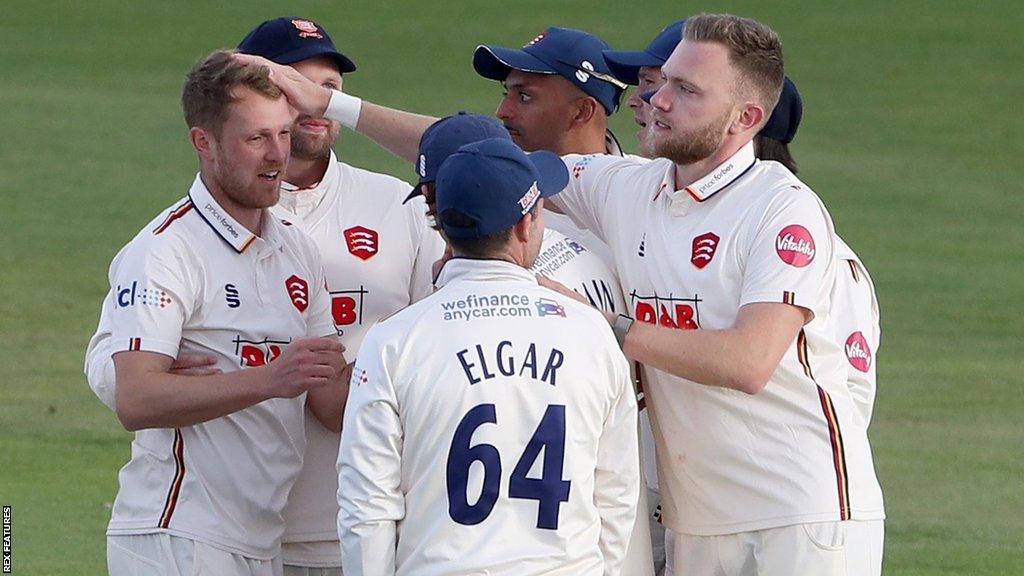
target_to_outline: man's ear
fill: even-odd
[[[753,101],[747,101],[742,105],[738,116],[732,124],[730,128],[730,133],[737,134],[745,132],[752,129],[760,129],[762,121],[767,119],[765,111],[761,104]]]
[[[593,97],[587,96],[579,98],[573,102],[571,108],[572,112],[572,116],[571,120],[573,125],[583,125],[590,122],[597,113],[600,105]]]
[[[513,233],[517,241],[524,243],[530,242],[531,234],[535,233],[535,229],[534,222],[535,218],[531,210],[513,226]]]
[[[216,143],[212,133],[200,127],[191,127],[189,133],[191,143],[201,158],[210,159],[215,149]]]

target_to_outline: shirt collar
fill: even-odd
[[[261,238],[254,234],[232,217],[228,213],[213,197],[203,182],[198,173],[189,192],[189,196],[199,215],[215,232],[239,254],[243,253]],[[276,219],[263,209],[261,227],[264,234],[263,240],[275,247],[279,244]]]
[[[605,135],[606,151],[608,155],[623,157],[624,153],[619,142],[614,134],[610,129],[606,129]]]
[[[716,167],[706,175],[683,189],[697,202],[702,202],[724,189],[744,175],[756,162],[752,140],[744,146],[732,156]],[[671,170],[674,176],[674,165]]]
[[[451,282],[461,280],[486,281],[518,281],[536,284],[536,277],[532,272],[518,265],[503,260],[489,259],[476,259],[464,257],[454,257],[445,263],[434,283],[439,288]]]
[[[328,167],[321,180],[309,187],[302,188],[285,181],[281,185],[281,197],[278,203],[279,207],[301,219],[306,217],[318,208],[323,202],[330,190],[334,189],[335,185],[340,176],[340,168],[335,153],[331,150]]]

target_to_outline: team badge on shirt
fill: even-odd
[[[289,296],[294,306],[300,313],[305,311],[308,307],[309,303],[309,287],[307,281],[293,274],[285,282],[285,286]]]
[[[710,263],[713,258],[720,240],[720,237],[712,232],[707,232],[694,238],[692,242],[691,263],[699,269],[702,269]]]
[[[869,345],[861,332],[858,331],[851,334],[846,341],[844,348],[849,362],[855,369],[865,373],[869,370],[872,356]]]
[[[806,228],[800,225],[788,225],[780,231],[776,239],[776,252],[785,263],[798,268],[804,267],[810,264],[813,260],[816,252],[815,243],[811,234]]]
[[[377,254],[379,246],[379,236],[376,231],[362,226],[356,226],[347,229],[343,232],[349,252],[354,256],[365,261],[371,258]]]

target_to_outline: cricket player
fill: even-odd
[[[108,566],[111,575],[155,572],[212,575],[280,575],[280,541],[285,527],[282,514],[291,488],[303,465],[305,406],[322,425],[339,431],[347,383],[341,379],[346,363],[337,339],[319,253],[304,233],[266,210],[277,202],[284,168],[288,161],[294,115],[262,67],[241,64],[222,50],[199,62],[188,75],[181,100],[201,168],[187,195],[148,224],[116,255],[109,272],[111,289],[102,305],[111,333],[102,343],[114,357],[116,414],[127,429],[135,431],[131,460],[119,473],[119,488],[108,528]],[[213,356],[217,374],[186,376],[168,372],[176,356],[183,352]]]
[[[839,262],[831,295],[832,313],[835,319],[837,343],[844,349],[849,362],[847,383],[866,425],[870,420],[876,386],[873,357],[877,350],[880,335],[878,304],[873,285],[864,264],[837,234],[836,255]],[[648,126],[652,109],[648,100],[664,83],[661,68],[681,39],[682,27],[686,21],[682,19],[670,24],[642,51],[604,51],[605,58],[613,74],[624,83],[638,86],[627,101],[640,128],[637,134],[642,154],[651,157],[655,156]],[[762,161],[773,160],[781,163],[795,175],[798,169],[788,145],[794,138],[802,116],[802,100],[794,83],[786,76],[778,101],[768,121],[753,139],[755,156]],[[670,543],[666,576],[674,574]],[[669,530],[668,541],[674,541]],[[652,527],[652,540],[655,532]]]
[[[836,239],[828,213],[815,194],[780,164],[755,159],[752,141],[775,105],[783,84],[781,48],[776,34],[763,24],[729,15],[701,15],[687,19],[681,41],[661,69],[666,82],[652,98],[650,133],[657,160],[642,165],[606,156],[567,156],[575,175],[566,191],[552,199],[572,217],[610,243],[626,292],[633,295],[633,317],[615,319],[616,330],[625,335],[625,353],[648,367],[646,387],[657,447],[665,523],[677,536],[674,548],[679,570],[691,574],[878,574],[880,570],[883,506],[863,423],[846,382],[846,360],[836,341],[830,298],[836,272]]]
[[[580,244],[557,231],[545,228],[540,251],[530,270],[537,274],[553,279],[570,288],[582,296],[592,305],[603,311],[626,310],[617,279],[603,260]],[[497,120],[476,114],[461,112],[437,121],[427,129],[421,139],[416,167],[420,180],[408,198],[420,196],[426,201],[428,214],[436,219],[435,179],[441,163],[462,146],[477,141],[490,138],[499,138],[511,140],[509,133]],[[435,220],[435,228],[440,229]]]
[[[354,355],[370,325],[432,292],[431,264],[440,257],[443,241],[428,228],[421,199],[401,205],[409,185],[396,178],[363,170],[339,161],[331,149],[340,131],[336,122],[303,114],[292,127],[291,158],[285,170],[280,201],[270,211],[300,228],[312,238],[323,257],[333,319],[339,329],[342,343]],[[281,548],[286,576],[335,576],[341,573],[340,545],[337,538],[337,475],[334,468],[341,436],[310,417],[306,419],[306,458],[284,512],[286,527]],[[338,51],[326,30],[315,21],[294,17],[281,17],[261,23],[239,44],[239,50],[293,66],[317,85],[341,90],[344,74],[355,71],[355,63]],[[90,384],[100,393],[114,388],[103,379],[105,358],[89,358]],[[202,366],[203,356],[179,355],[183,368]],[[105,351],[97,345],[94,355],[100,356]]]
[[[508,140],[499,138],[468,144],[444,161],[436,177],[437,219],[454,252],[437,278],[438,292],[370,329],[355,365],[338,463],[341,513],[338,520],[346,575],[585,575],[618,574],[635,516],[639,482],[635,402],[628,365],[602,316],[592,308],[539,286],[528,268],[539,254],[543,229],[543,198],[562,189],[569,174],[557,156],[544,150],[528,156]]]

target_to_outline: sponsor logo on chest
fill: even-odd
[[[720,241],[720,237],[712,232],[708,232],[698,236],[693,239],[691,249],[691,262],[697,269],[702,269],[708,265],[713,259]]]

